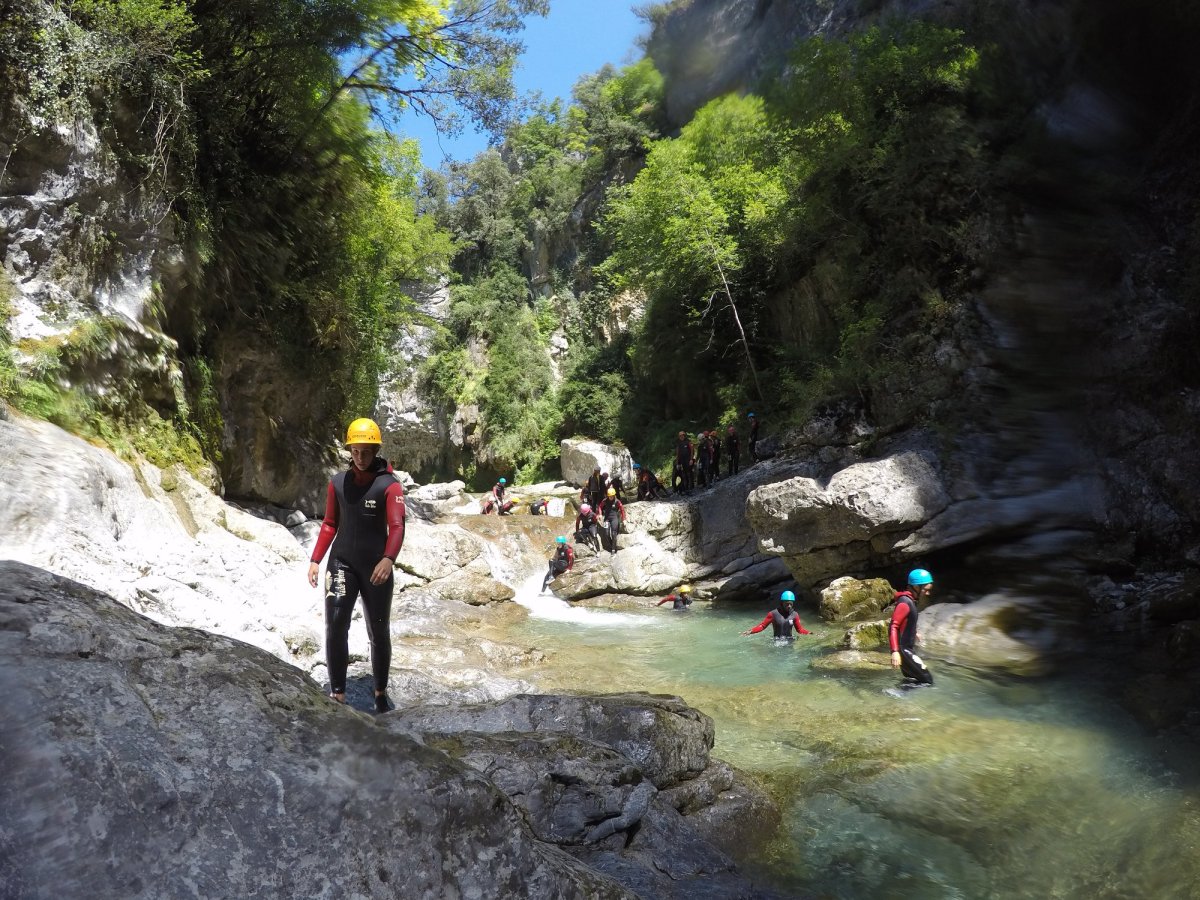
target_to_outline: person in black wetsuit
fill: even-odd
[[[672,610],[685,610],[689,608],[692,602],[690,585],[685,584],[680,586],[677,592],[667,596],[659,601],[655,606],[661,606],[672,602]]]
[[[391,657],[390,624],[394,563],[403,545],[405,518],[404,492],[389,463],[378,455],[382,438],[377,424],[369,419],[357,419],[349,426],[346,439],[352,458],[350,469],[333,477],[328,486],[325,516],[310,561],[307,578],[311,586],[317,587],[320,562],[332,547],[325,577],[326,652],[331,698],[340,703],[345,703],[349,627],[356,601],[361,594],[370,645],[376,712],[386,712],[390,708],[387,691]]]
[[[710,442],[710,479],[715,482],[720,477],[720,466],[722,451],[721,439],[716,430],[715,429],[708,431],[708,435]]]
[[[574,557],[573,549],[569,545],[565,536],[558,536],[556,540],[556,552],[549,561],[547,574],[543,580],[542,590],[544,593],[550,581],[572,568]]]
[[[598,509],[605,495],[606,485],[604,477],[601,471],[601,467],[597,465],[583,487],[580,494],[580,500],[594,509]]]
[[[684,431],[678,432],[673,469],[673,490],[677,493],[685,493],[691,490],[694,484],[694,447]]]
[[[729,425],[727,429],[727,434],[725,438],[725,451],[727,458],[727,475],[732,476],[738,473],[740,461],[740,443],[738,434],[734,425]]]
[[[933,587],[932,574],[926,570],[918,568],[909,572],[907,590],[896,593],[894,599],[895,605],[888,631],[892,668],[899,667],[902,674],[909,683],[916,685],[933,685],[932,674],[919,656],[914,652],[916,641],[921,638],[917,630],[918,604],[928,599]]]
[[[753,463],[758,460],[756,446],[759,436],[759,420],[754,412],[750,412],[747,417],[750,421],[749,430],[748,447],[750,462]]]
[[[625,513],[623,505],[617,497],[615,488],[608,488],[605,499],[601,502],[600,517],[603,522],[603,529],[608,538],[609,552],[614,555],[617,551],[617,537],[625,520]]]
[[[795,637],[792,633],[793,627],[797,634],[807,635],[812,633],[805,629],[798,615],[794,610],[795,595],[792,591],[786,590],[781,595],[777,608],[770,611],[758,625],[741,633],[743,635],[748,635],[760,632],[770,625],[772,626],[774,639],[792,641]]]
[[[588,503],[584,503],[580,508],[575,521],[575,538],[577,542],[581,541],[589,546],[598,553],[600,549],[599,529],[600,525],[598,513]]]

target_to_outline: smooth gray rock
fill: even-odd
[[[350,897],[632,897],[629,891],[536,839],[507,798],[478,773],[402,734],[376,727],[370,718],[333,704],[298,671],[245,644],[193,630],[161,627],[84,586],[17,563],[0,561],[0,738],[6,770],[0,782],[0,879],[6,898],[75,897]]]
[[[491,704],[405,710],[389,715],[386,727],[417,732],[455,733],[473,731],[493,734],[507,732],[564,732],[609,746],[633,762],[659,790],[700,774],[707,766],[715,734],[712,719],[675,697],[639,693],[597,696],[559,696],[519,695]]]
[[[594,467],[599,466],[602,472],[608,473],[612,477],[619,477],[627,488],[634,486],[632,463],[632,458],[628,449],[589,440],[567,439],[560,442],[560,457],[563,480],[581,488],[593,472]]]
[[[899,543],[951,503],[931,454],[908,451],[887,458],[850,465],[825,480],[809,477],[798,477],[756,488],[747,499],[746,514],[760,540],[759,550],[782,558],[799,583],[809,586],[838,573],[882,565],[903,555],[894,552]]]

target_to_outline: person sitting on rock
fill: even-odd
[[[774,639],[782,641],[792,641],[796,638],[792,633],[794,627],[796,634],[807,635],[811,634],[803,625],[798,615],[794,610],[795,595],[791,590],[785,590],[781,595],[777,608],[770,611],[758,625],[740,634],[749,635],[763,631],[770,624],[773,628]]]
[[[909,572],[907,590],[898,592],[894,596],[895,607],[889,625],[888,634],[892,668],[899,667],[906,681],[913,686],[933,684],[932,674],[922,660],[914,651],[915,645],[920,636],[917,630],[918,604],[928,599],[933,587],[932,574],[927,570],[918,568]]]
[[[617,551],[617,537],[625,520],[625,514],[623,505],[617,497],[615,489],[608,488],[605,498],[601,505],[600,513],[608,539],[610,553],[614,555]]]
[[[599,519],[597,514],[590,504],[585,503],[581,506],[575,521],[576,542],[582,541],[592,547],[595,552],[599,552],[600,548],[599,529]]]
[[[641,467],[635,463],[634,468],[637,479],[637,500],[657,500],[666,496],[665,488],[650,469]]]
[[[691,585],[685,584],[679,587],[676,593],[671,594],[659,601],[655,606],[661,606],[669,602],[672,603],[673,610],[685,610],[689,608],[692,602],[691,591]]]
[[[500,515],[509,515],[515,502],[505,499],[507,479],[501,476],[491,490],[491,497],[484,506],[484,514],[488,514],[494,510]]]
[[[556,551],[549,561],[547,574],[544,579],[541,592],[545,592],[550,581],[572,568],[574,559],[574,552],[568,543],[565,536],[557,536],[556,541]]]

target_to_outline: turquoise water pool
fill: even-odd
[[[781,803],[784,823],[760,858],[745,864],[778,888],[833,898],[1200,898],[1200,793],[1195,782],[1167,764],[1193,751],[1150,738],[1110,698],[1113,689],[1089,674],[1033,680],[988,677],[928,660],[937,682],[935,688],[896,692],[899,676],[886,666],[886,656],[858,668],[831,666],[845,629],[826,626],[811,611],[799,610],[813,636],[777,647],[768,632],[742,637],[739,633],[759,621],[766,609],[695,606],[687,613],[658,609],[618,613],[573,609],[552,598],[531,599],[522,591],[517,599],[532,608],[522,636],[547,652],[547,662],[527,676],[545,690],[627,691],[677,694],[715,719],[715,755],[760,778]]]

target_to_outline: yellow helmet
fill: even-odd
[[[690,585],[686,584],[680,586],[679,591],[681,593],[690,593],[692,589]]]
[[[615,488],[611,487],[607,489],[607,497],[615,497],[616,493]]]
[[[349,425],[345,441],[346,445],[357,444],[369,444],[382,445],[380,428],[373,420],[366,418],[360,418],[355,420]]]

